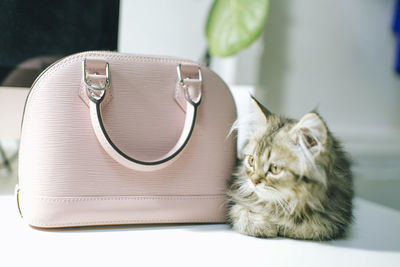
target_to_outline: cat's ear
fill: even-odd
[[[260,103],[255,97],[251,95],[251,100],[253,108],[254,106],[253,110],[255,111],[256,120],[260,123],[266,124],[268,120],[268,119],[272,114],[269,110]]]
[[[291,131],[295,139],[297,144],[303,145],[310,151],[314,153],[320,151],[326,147],[328,139],[328,131],[327,127],[325,123],[319,115],[315,112],[311,112],[302,117],[298,123],[293,127]]]

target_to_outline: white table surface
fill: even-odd
[[[294,240],[282,238],[270,239],[260,239],[241,235],[230,230],[228,226],[223,224],[205,225],[151,225],[77,228],[60,230],[39,230],[26,225],[18,215],[15,197],[6,193],[14,186],[15,180],[0,177],[4,179],[0,192],[0,266],[169,266],[301,266],[353,266],[400,266],[400,212],[360,199],[355,199],[355,213],[356,219],[348,238],[329,242],[315,242]],[[5,103],[9,103],[7,111],[13,108],[18,112],[6,112],[3,114],[14,114],[8,121],[8,132],[1,130],[2,137],[18,138],[23,102],[27,91],[1,88],[8,98],[0,98]],[[253,88],[237,87],[233,90],[236,101],[245,99]],[[239,115],[248,109],[244,102],[238,108]],[[16,97],[10,100],[11,92]]]
[[[316,242],[293,240],[284,238],[262,239],[245,236],[232,231],[226,224],[181,225],[142,225],[74,228],[58,230],[39,230],[26,225],[19,215],[14,196],[10,195],[0,195],[0,266],[195,266],[341,266],[383,266],[400,266],[400,212],[360,199],[355,199],[355,223],[348,238],[341,240],[326,242]]]

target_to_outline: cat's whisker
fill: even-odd
[[[352,199],[353,193],[351,163],[338,141],[333,137],[322,118],[315,112],[307,113],[301,120],[297,121],[273,114],[260,104],[256,99],[252,97],[254,110],[241,117],[232,126],[230,136],[237,129],[245,141],[238,156],[241,161],[233,177],[228,193],[229,200],[228,215],[232,228],[242,233],[254,236],[273,237],[278,235],[296,238],[318,240],[335,238],[345,233],[352,219]],[[253,184],[251,178],[257,178],[258,184]]]
[[[282,208],[285,213],[286,214],[290,214],[290,210],[288,206],[288,203],[284,200],[279,200],[279,202]]]
[[[286,214],[290,214],[293,212],[295,205],[292,209],[289,203],[282,197],[284,196],[283,193],[273,187],[267,186],[266,189],[271,191],[275,194],[277,195],[272,201],[278,204]]]
[[[293,201],[289,203],[290,207],[290,210],[289,215],[292,215],[294,212],[296,208],[298,202],[297,201]]]

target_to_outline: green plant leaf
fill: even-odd
[[[206,34],[208,41],[210,54],[212,55],[224,57],[233,55],[252,44],[261,34],[268,14],[269,0],[215,0],[209,13],[206,26]]]

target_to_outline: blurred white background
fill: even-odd
[[[55,262],[62,266],[94,265],[98,266],[123,265],[134,262],[139,266],[188,266],[212,266],[216,265],[243,266],[398,266],[400,255],[398,226],[400,221],[400,125],[400,77],[393,72],[395,38],[390,27],[396,0],[270,0],[269,16],[261,38],[236,56],[227,58],[213,58],[211,67],[229,84],[236,98],[239,113],[246,112],[248,91],[252,91],[271,111],[297,118],[316,107],[325,119],[333,133],[341,139],[354,160],[355,186],[357,197],[354,201],[355,220],[349,238],[327,242],[311,242],[281,238],[271,239],[253,238],[234,232],[225,224],[163,225],[144,225],[80,228],[57,230],[39,230],[29,227],[20,219],[13,190],[17,180],[17,160],[12,160],[11,173],[4,167],[0,168],[0,209],[2,213],[1,238],[8,242],[0,242],[1,258],[4,266],[38,265],[53,266]],[[126,53],[177,56],[200,61],[206,51],[205,22],[212,0],[120,0],[118,51]],[[28,88],[0,87],[0,143],[9,158],[16,158],[22,112]],[[360,197],[396,209],[394,210],[360,199]]]
[[[342,140],[354,159],[356,191],[359,196],[400,210],[400,104],[400,77],[393,72],[395,38],[390,27],[396,0],[271,0],[268,19],[262,37],[250,47],[233,57],[225,58],[213,58],[211,67],[230,85],[236,85],[237,90],[254,90],[257,97],[272,111],[299,119],[304,113],[316,108],[328,123],[332,132]],[[205,22],[212,0],[120,0],[120,7],[118,51],[128,53],[178,56],[200,61],[206,51]],[[3,88],[0,93],[0,110],[2,115],[0,129],[3,145],[13,153],[16,149],[15,140],[6,140],[13,136],[17,138],[24,99],[27,92],[17,91],[12,92]],[[7,179],[0,179],[0,189],[8,192],[14,183]],[[246,100],[241,98],[243,107]],[[240,96],[247,95],[239,91]],[[14,112],[9,116],[11,108]]]
[[[250,47],[234,57],[213,59],[212,67],[230,84],[242,84],[255,86],[256,96],[272,111],[299,119],[303,114],[316,108],[328,123],[332,132],[342,140],[354,159],[355,182],[357,194],[363,197],[395,208],[400,209],[400,104],[400,76],[396,75],[393,70],[395,39],[390,27],[395,4],[395,0],[336,0],[271,0],[267,23],[262,37]],[[212,0],[169,0],[130,1],[122,0],[120,8],[119,48],[121,52],[180,56],[199,61],[207,47],[204,30],[207,13]]]

